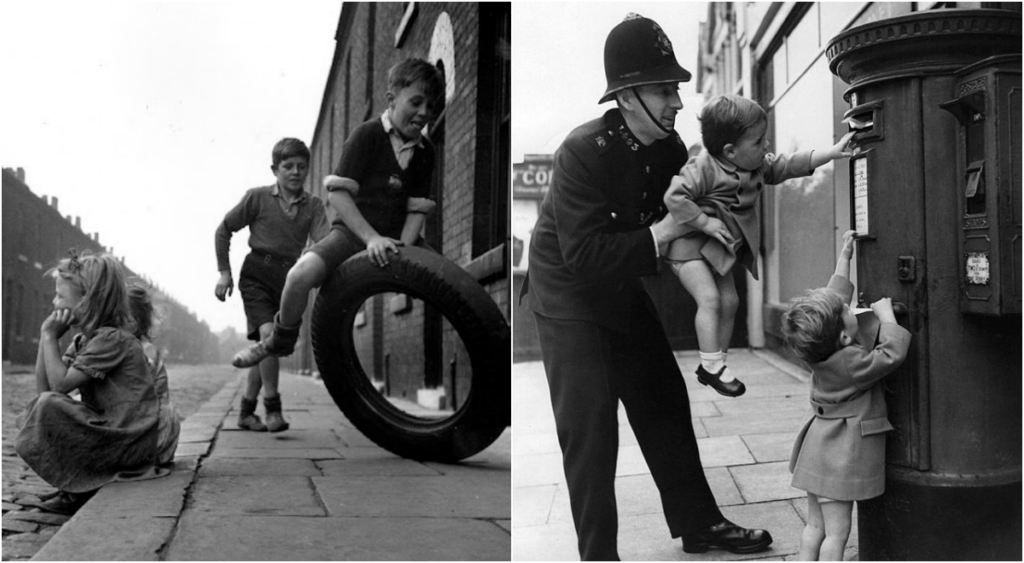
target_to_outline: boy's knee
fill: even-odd
[[[323,282],[325,269],[321,260],[315,260],[307,257],[316,255],[307,254],[289,270],[286,280],[286,285],[292,288],[300,289],[308,291],[314,287],[318,287]]]

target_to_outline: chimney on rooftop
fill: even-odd
[[[51,196],[51,206],[54,210],[58,210],[59,212],[58,201],[59,201],[57,196]]]
[[[15,172],[16,178],[23,183],[25,183],[25,171],[23,167],[18,167]]]
[[[75,227],[81,230],[81,220],[80,216],[76,216],[75,219]]]

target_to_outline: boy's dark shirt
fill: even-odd
[[[284,260],[295,261],[306,247],[307,237],[316,242],[327,235],[329,227],[323,202],[320,198],[303,191],[290,207],[287,214],[283,208],[277,184],[248,190],[239,203],[225,215],[224,221],[217,228],[215,238],[216,253],[219,271],[230,271],[229,251],[231,234],[247,226],[250,230],[249,245],[252,250]]]
[[[408,198],[429,198],[435,158],[433,146],[424,138],[421,147],[416,148],[406,169],[402,170],[395,156],[388,133],[384,129],[381,119],[377,117],[362,124],[355,129],[343,146],[341,158],[333,175],[354,180],[359,184],[358,193],[353,196],[353,200],[364,218],[378,234],[396,239],[400,238],[407,214]],[[336,216],[331,227],[336,229],[349,230],[340,217]],[[390,179],[394,175],[401,181],[401,188],[391,187]]]

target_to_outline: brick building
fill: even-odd
[[[2,325],[3,334],[2,357],[4,362],[26,365],[34,364],[37,352],[40,325],[53,308],[54,281],[44,274],[73,248],[79,251],[106,252],[110,250],[101,245],[99,233],[87,234],[81,230],[81,217],[61,216],[58,197],[36,196],[26,184],[24,170],[4,168],[2,172],[2,264],[3,286]],[[154,287],[152,293],[159,320],[155,343],[166,352],[169,361],[192,363],[219,360],[219,343],[206,324],[200,321],[184,306]],[[128,276],[137,275],[126,267]]]
[[[471,273],[485,288],[508,319],[510,315],[508,261],[510,242],[508,215],[510,108],[510,4],[504,3],[343,3],[336,35],[336,48],[311,146],[312,158],[308,190],[327,200],[321,181],[336,168],[343,142],[358,125],[386,110],[387,72],[395,64],[409,57],[423,58],[440,67],[446,78],[445,110],[427,133],[437,152],[433,193],[438,208],[428,218],[424,234],[430,246]],[[382,384],[386,380],[391,392],[411,399],[444,396],[443,401],[459,403],[469,364],[450,326],[437,312],[425,311],[422,303],[391,294],[370,299],[357,318],[356,340],[366,355],[360,354],[365,371]],[[316,370],[306,322],[292,367],[303,370]],[[460,390],[453,394],[452,383]]]

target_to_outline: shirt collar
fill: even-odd
[[[296,199],[292,202],[293,204],[302,203],[306,198],[306,194],[305,190],[302,190]],[[281,197],[279,185],[276,182],[272,187],[272,195],[275,197]]]
[[[406,140],[400,135],[390,120],[389,111],[385,110],[381,115],[380,119],[384,129],[387,134],[395,137],[401,141],[403,145],[410,144],[414,145],[418,147],[423,147],[423,136],[419,135],[417,139],[413,140]]]
[[[738,168],[734,164],[727,160],[723,158],[716,157],[709,154],[709,157],[715,161],[721,168],[729,172],[734,173],[738,173]]]

